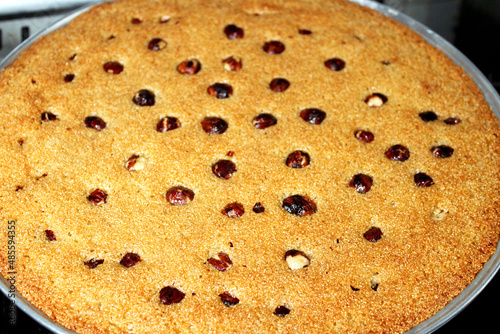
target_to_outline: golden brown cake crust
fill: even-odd
[[[321,1],[202,1],[125,0],[97,5],[62,29],[36,42],[0,75],[0,156],[1,273],[7,274],[7,220],[16,220],[17,289],[32,303],[61,324],[80,333],[322,333],[331,332],[370,333],[404,332],[434,314],[469,284],[495,250],[499,235],[500,164],[499,123],[473,81],[444,55],[407,28],[371,10],[341,0]],[[302,218],[282,209],[284,198],[300,193],[315,202],[318,211]],[[177,185],[195,192],[188,205],[170,205],[165,193]],[[208,135],[200,124],[205,117],[221,117],[229,124],[225,133]],[[219,160],[231,160],[237,167],[230,179],[216,178],[211,167]],[[288,250],[300,250],[310,263],[306,268],[291,270],[284,256]],[[160,289],[172,286],[186,294],[182,302],[166,305],[160,302]],[[356,174],[367,174],[374,180],[371,189],[363,195],[348,185]],[[303,168],[289,168],[286,157],[296,149],[308,153],[311,163]],[[308,124],[299,115],[306,108],[322,109],[327,115],[322,124]],[[384,153],[397,143],[410,149],[407,161],[392,161]],[[228,83],[234,90],[229,98],[219,99],[206,92],[215,83]],[[156,94],[154,106],[138,106],[131,100],[143,88]],[[278,124],[262,129],[254,128],[253,119],[262,112],[274,115]],[[178,73],[178,64],[196,58],[202,67],[195,75]],[[166,116],[178,118],[180,128],[158,133],[157,122]],[[230,218],[221,212],[227,204],[240,202],[246,212],[239,218]],[[262,47],[269,41],[280,41],[286,46],[282,54],[267,54]],[[455,149],[450,158],[436,158],[430,149],[443,144]],[[377,92],[388,98],[381,107],[370,108],[364,99]],[[230,56],[242,58],[242,69],[228,72],[222,61]],[[107,123],[100,132],[84,124],[87,116],[98,116]],[[291,85],[283,92],[274,92],[269,85],[274,78],[286,78]],[[243,38],[229,39],[223,29],[232,23],[244,30]],[[417,187],[413,177],[424,172],[434,179],[430,187]],[[142,260],[129,268],[119,263],[126,253],[137,253]],[[227,254],[232,262],[221,272],[208,259],[222,260],[218,253]],[[106,203],[93,204],[88,195],[98,188],[107,194]],[[325,60],[341,58],[346,66],[337,72],[325,67]],[[353,135],[358,130],[372,131],[375,140],[365,144]],[[118,61],[124,68],[118,75],[104,71],[104,63]],[[238,305],[227,307],[219,297],[224,291],[239,299]],[[373,226],[383,233],[377,242],[368,241],[363,235]],[[147,47],[154,37],[166,41],[166,48],[154,52]],[[137,171],[125,169],[128,158],[143,157]],[[439,118],[425,123],[418,114],[432,110]],[[286,306],[291,312],[283,317],[273,314],[278,306]],[[102,258],[104,262],[92,269],[83,262]],[[263,213],[252,212],[253,205],[260,202],[266,208]],[[57,116],[57,120],[41,120],[45,111]],[[443,121],[451,117],[460,119],[460,124],[450,125]],[[57,240],[49,241],[45,230],[52,230]]]

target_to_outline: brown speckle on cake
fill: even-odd
[[[359,193],[364,194],[368,192],[371,188],[373,184],[373,178],[370,176],[363,174],[355,174],[350,182],[349,186],[355,188],[355,190]]]
[[[167,46],[167,42],[164,40],[160,38],[152,38],[148,44],[148,49],[152,51],[159,51],[165,49]]]
[[[157,124],[156,127],[157,132],[161,132],[161,133],[174,130],[180,127],[181,123],[178,118],[170,116],[168,116],[160,119]]]
[[[286,160],[286,164],[288,167],[295,168],[303,168],[309,165],[310,163],[310,158],[309,154],[303,151],[298,150],[289,154]]]
[[[305,121],[311,124],[315,124],[318,125],[322,123],[326,117],[326,113],[323,111],[319,109],[315,108],[307,108],[309,109],[305,109],[300,112],[300,117]]]
[[[45,230],[46,237],[48,241],[55,241],[57,240],[55,234],[52,230],[46,229],[48,230]]]
[[[153,106],[155,103],[155,94],[149,90],[145,89],[142,89],[137,92],[132,99],[133,103],[139,106]]]
[[[222,302],[225,306],[229,307],[237,305],[240,301],[239,299],[233,296],[228,292],[224,292],[220,294],[219,295],[219,296]]]
[[[105,72],[112,74],[119,74],[123,71],[124,67],[122,64],[116,61],[109,61],[105,63],[104,62],[103,68]]]
[[[373,108],[380,107],[385,104],[388,100],[388,98],[384,95],[380,93],[374,93],[374,94],[367,96],[364,101],[370,108]]]
[[[229,71],[239,71],[242,67],[242,59],[239,57],[233,56],[231,56],[222,60],[222,63],[225,69]]]
[[[182,62],[177,66],[177,71],[182,74],[193,75],[198,73],[201,69],[201,63],[196,59],[190,59]]]
[[[224,29],[224,33],[227,37],[229,39],[239,39],[244,37],[244,30],[241,28],[233,24],[228,24]]]
[[[304,35],[311,35],[312,33],[312,31],[307,29],[299,29],[298,32],[299,34]]]
[[[107,203],[107,197],[108,197],[107,193],[100,189],[95,189],[87,198],[91,203],[97,206],[100,205]]]
[[[185,297],[185,293],[176,288],[171,286],[168,286],[161,289],[159,294],[160,300],[161,303],[165,305],[169,305],[181,302],[184,298]]]
[[[215,97],[219,99],[224,99],[228,98],[233,94],[233,90],[232,86],[224,83],[216,83],[208,87],[207,92],[210,95]]]
[[[134,253],[126,253],[122,258],[120,261],[120,264],[125,267],[129,268],[133,266],[142,260],[138,254]]]
[[[166,193],[166,198],[169,203],[174,206],[178,206],[185,205],[189,204],[194,198],[195,194],[192,190],[181,186],[177,186],[170,188]]]
[[[225,215],[230,218],[239,218],[245,213],[244,208],[242,204],[237,202],[235,202],[227,205],[223,208],[221,212]]]
[[[290,86],[290,82],[286,79],[282,78],[276,78],[272,80],[269,85],[270,89],[274,92],[282,92],[286,91],[289,87]]]
[[[277,124],[277,120],[273,115],[266,113],[262,113],[255,117],[252,122],[255,128],[260,129],[264,129]]]
[[[440,146],[435,146],[431,148],[431,151],[434,156],[438,158],[448,158],[452,156],[454,152],[454,150],[452,147],[445,145],[438,145]]]
[[[340,71],[345,68],[346,63],[345,62],[345,61],[339,58],[333,58],[325,61],[324,64],[327,68],[333,71]]]
[[[202,128],[205,132],[211,135],[214,134],[222,134],[226,131],[228,127],[228,123],[224,120],[220,118],[216,117],[205,117],[201,122]]]
[[[93,258],[89,260],[84,262],[85,265],[88,266],[89,269],[93,269],[100,265],[104,263],[104,260],[102,259],[95,259]]]
[[[279,317],[284,317],[290,313],[291,311],[288,307],[281,305],[283,306],[278,306],[273,313],[274,314]]]
[[[231,178],[236,170],[237,172],[236,166],[233,161],[227,160],[220,160],[213,164],[212,166],[212,170],[213,174],[219,178],[225,179],[227,180]]]
[[[311,215],[317,211],[317,206],[312,200],[305,196],[299,195],[293,195],[288,197],[283,200],[282,206],[285,210],[291,214],[298,215],[296,216],[303,217],[309,215]]]
[[[290,269],[294,270],[301,269],[308,267],[310,264],[310,258],[303,252],[298,250],[292,249],[293,250],[289,250],[285,253],[284,258],[288,265]]]
[[[278,41],[269,41],[264,44],[263,49],[266,53],[271,54],[280,54],[284,52],[285,50],[285,46],[282,42]]]
[[[410,152],[408,148],[402,145],[398,144],[392,146],[385,151],[385,156],[389,159],[395,161],[403,162],[409,159],[410,155]]]

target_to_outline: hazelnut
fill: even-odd
[[[53,231],[51,230],[45,230],[45,233],[48,241],[56,241],[56,237]]]
[[[145,157],[135,154],[134,153],[125,163],[125,168],[130,171],[138,171],[142,170],[146,167],[147,161]]]
[[[284,258],[286,261],[289,267],[293,270],[302,269],[308,267],[310,264],[310,259],[304,252],[297,250],[288,250],[285,254]]]
[[[390,147],[390,148],[386,150],[385,154],[387,158],[391,160],[403,162],[409,159],[410,155],[410,153],[409,149],[402,145],[396,145]]]
[[[120,262],[120,264],[128,268],[134,266],[134,265],[142,260],[138,254],[134,253],[126,253],[122,258]]]
[[[89,116],[85,118],[84,122],[86,126],[87,127],[92,128],[98,131],[100,131],[106,128],[106,123],[100,117],[94,116]]]
[[[375,93],[365,98],[364,102],[370,107],[373,108],[380,107],[388,101],[388,98],[384,95],[380,93]]]
[[[354,134],[355,138],[365,143],[371,143],[374,139],[374,135],[372,132],[368,131],[361,130],[357,130]]]
[[[265,210],[264,206],[259,202],[257,203],[253,206],[253,209],[252,209],[254,213],[263,213]]]
[[[240,57],[236,57],[232,56],[227,58],[222,61],[224,68],[229,71],[237,71],[241,69],[242,67],[242,60]]]
[[[166,192],[166,198],[169,203],[174,206],[186,205],[190,203],[194,198],[195,195],[193,191],[187,188],[180,186],[176,186],[171,188]]]
[[[104,261],[103,259],[99,259],[97,260],[93,258],[89,260],[84,262],[85,265],[88,266],[89,269],[93,269],[97,267],[99,265],[104,263]]]
[[[282,92],[286,91],[289,87],[290,86],[290,82],[287,80],[283,78],[274,78],[270,83],[270,89],[275,92]]]
[[[290,313],[290,309],[284,306],[278,306],[273,313],[277,316],[280,317],[284,317]]]
[[[288,197],[283,200],[282,206],[285,210],[291,214],[298,215],[296,216],[303,217],[309,215],[311,215],[317,211],[317,207],[315,203],[310,199],[304,196],[300,195],[294,195],[289,197]]]
[[[414,180],[415,184],[419,187],[429,187],[434,184],[433,179],[428,175],[424,173],[418,173],[414,175]]]
[[[431,210],[430,219],[434,221],[440,221],[444,220],[449,212],[447,210],[440,208],[436,206]]]
[[[166,305],[170,305],[172,304],[181,302],[184,298],[185,297],[185,293],[174,287],[168,286],[161,289],[159,295],[160,293],[160,302]]]
[[[232,262],[228,254],[221,252],[220,252],[214,257],[210,258],[206,261],[210,264],[216,269],[220,271],[226,271],[232,263]]]
[[[454,152],[454,149],[448,146],[444,145],[438,145],[440,146],[435,146],[431,148],[431,151],[434,156],[438,158],[448,158],[452,156]]]
[[[267,113],[264,113],[260,114],[254,118],[253,123],[254,127],[258,129],[264,129],[266,128],[277,124],[277,119],[272,115]]]
[[[224,29],[224,32],[226,35],[228,39],[236,39],[243,38],[244,36],[244,30],[241,28],[233,24],[229,24],[231,25],[227,25]]]
[[[157,124],[156,127],[157,132],[164,132],[174,130],[180,127],[181,125],[180,121],[175,117],[173,117],[167,116],[160,119]]]
[[[278,41],[269,41],[264,44],[263,49],[266,52],[270,54],[280,54],[285,51],[285,46],[282,42]]]
[[[341,71],[345,66],[345,61],[341,60],[343,59],[335,58],[331,58],[333,59],[326,60],[324,63],[327,68],[334,71]]]
[[[311,124],[315,124],[317,125],[321,124],[326,117],[326,113],[323,111],[319,109],[313,108],[308,108],[310,109],[305,109],[300,112],[300,117],[305,121]]]
[[[356,174],[352,179],[349,185],[351,187],[355,188],[357,192],[363,194],[368,192],[371,188],[373,183],[373,179],[369,176],[364,174]]]
[[[233,89],[230,85],[222,83],[216,83],[208,87],[207,91],[209,95],[213,96],[219,99],[223,99],[228,98],[233,94]]]
[[[371,242],[376,242],[381,238],[383,234],[379,227],[371,227],[370,229],[366,231],[363,235],[365,239]]]
[[[232,177],[233,173],[237,171],[236,166],[232,161],[228,160],[219,160],[212,166],[212,170],[213,174],[219,178],[228,179]]]
[[[96,189],[87,197],[90,202],[95,205],[101,205],[107,203],[107,193],[100,189]]]
[[[454,117],[450,117],[444,120],[444,122],[445,124],[450,125],[455,125],[461,123],[461,120],[458,118]]]
[[[230,307],[238,304],[239,303],[239,299],[235,297],[234,297],[228,292],[224,292],[219,295],[219,296],[221,300],[225,306]]]
[[[224,120],[220,118],[214,117],[205,117],[201,122],[202,128],[204,131],[210,135],[215,134],[220,134],[224,133],[227,129],[228,127],[228,123]]]
[[[104,71],[111,74],[119,74],[123,71],[124,67],[123,65],[118,62],[114,61],[107,61],[103,66]]]
[[[240,218],[244,213],[244,208],[242,204],[236,202],[226,205],[224,208],[221,212],[230,218]]]
[[[71,73],[70,74],[66,74],[64,77],[64,81],[68,83],[73,81],[75,77],[75,74]]]
[[[425,122],[429,122],[434,121],[438,119],[438,117],[436,113],[432,111],[424,111],[426,112],[419,113],[419,117]]]
[[[177,67],[177,71],[182,74],[193,75],[197,73],[201,70],[201,63],[196,59],[190,59],[192,60],[187,60],[180,63]]]
[[[162,50],[167,47],[167,42],[164,40],[160,38],[154,38],[149,42],[148,47],[148,49],[154,51],[158,51]]]
[[[310,158],[308,154],[308,153],[301,151],[295,151],[291,153],[287,157],[286,161],[286,165],[289,167],[294,168],[303,168],[309,165],[310,163]]]
[[[148,90],[144,89],[137,92],[132,99],[133,103],[139,106],[153,106],[155,103],[155,94]]]
[[[57,120],[57,116],[54,114],[50,112],[43,112],[41,115],[41,121],[45,122]]]

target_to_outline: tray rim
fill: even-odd
[[[456,64],[466,72],[480,89],[486,101],[496,116],[500,121],[500,97],[495,88],[478,68],[460,51],[449,42],[432,30],[416,20],[386,5],[370,0],[347,0],[377,11],[401,23],[415,32],[422,37],[430,44],[443,52]],[[469,305],[472,301],[486,286],[500,269],[500,240],[499,238],[495,252],[484,265],[472,282],[468,284],[464,290],[456,296],[440,310],[432,316],[406,332],[406,334],[420,334],[433,332],[449,321]],[[11,65],[18,57],[38,39],[65,26],[78,16],[87,11],[96,4],[114,0],[104,0],[91,3],[71,12],[62,18],[29,37],[8,54],[0,63],[0,71]],[[9,282],[0,274],[0,290],[9,300],[14,301],[16,306],[41,325],[56,334],[77,334],[70,330],[54,321],[29,302],[15,290],[15,298],[9,298]]]

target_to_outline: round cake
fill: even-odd
[[[79,333],[402,333],[435,314],[474,279],[479,270],[495,251],[500,231],[500,125],[482,94],[465,71],[411,30],[380,13],[343,0],[231,0],[124,0],[97,5],[51,35],[42,37],[0,74],[0,156],[1,272],[6,279],[14,271],[17,291],[56,322]],[[8,255],[13,245],[16,257]]]

